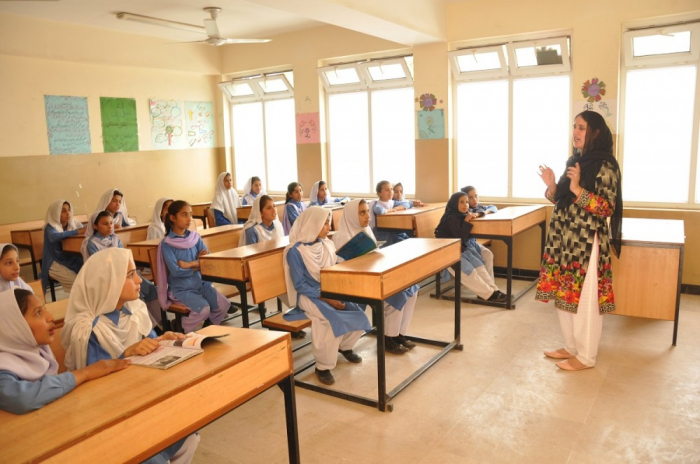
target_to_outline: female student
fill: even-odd
[[[394,194],[390,181],[382,180],[376,186],[376,192],[378,196],[378,200],[373,202],[370,209],[371,218],[370,223],[375,236],[378,240],[386,242],[384,246],[388,246],[399,242],[409,238],[408,234],[404,232],[397,232],[386,230],[381,230],[376,227],[376,216],[409,209],[415,206],[421,206],[422,203],[418,200],[410,201],[397,201],[392,199]]]
[[[479,203],[479,196],[475,187],[471,186],[466,186],[460,190],[466,194],[469,207],[468,211],[469,213],[470,219],[482,217],[488,214],[493,214],[499,211],[495,205],[483,205]],[[477,250],[483,261],[487,271],[493,281],[495,278],[493,268],[493,254],[490,249],[476,242],[475,238],[470,238],[470,246]]]
[[[307,206],[322,206],[337,203],[347,202],[349,199],[348,197],[338,198],[333,198],[331,195],[326,182],[321,180],[314,184],[311,190],[309,205]]]
[[[252,205],[256,198],[260,195],[265,195],[266,193],[263,187],[261,179],[256,176],[252,176],[246,183],[244,187],[244,195],[242,199],[242,205]]]
[[[164,221],[168,208],[173,201],[171,198],[160,198],[156,203],[153,211],[151,224],[149,226],[147,232],[147,239],[149,240],[159,238],[163,238],[165,235],[165,230]]]
[[[274,201],[269,195],[261,195],[254,200],[250,215],[244,226],[243,232],[239,239],[239,246],[243,246],[283,237],[284,233],[283,226],[277,218],[277,213]]]
[[[544,165],[540,166],[540,175],[547,187],[545,197],[555,205],[547,236],[536,295],[536,300],[555,300],[565,347],[544,353],[547,357],[564,360],[556,364],[559,368],[572,371],[586,369],[595,365],[602,329],[602,315],[615,310],[610,249],[619,257],[621,250],[622,197],[620,168],[612,153],[613,145],[612,135],[602,116],[594,111],[585,111],[576,116],[573,131],[573,154],[566,163],[566,170],[557,183],[552,169]]]
[[[42,286],[45,291],[49,286],[49,278],[59,281],[65,293],[70,293],[72,285],[83,262],[82,256],[63,253],[62,240],[68,237],[84,233],[85,229],[81,223],[73,218],[73,209],[71,204],[64,200],[58,200],[51,204],[47,211],[44,228],[44,241],[42,263]]]
[[[49,346],[54,339],[54,327],[53,318],[40,301],[31,291],[22,289],[0,293],[0,318],[4,321],[0,325],[0,409],[15,414],[24,414],[38,409],[62,397],[84,382],[95,379],[125,368],[129,365],[129,360],[105,360],[75,371],[57,374],[58,364]]]
[[[197,232],[188,230],[192,219],[192,208],[187,202],[179,200],[173,202],[169,208],[165,223],[166,235],[158,248],[158,257],[157,284],[160,304],[163,309],[170,306],[169,300],[178,301],[185,305],[191,312],[182,321],[184,332],[191,332],[201,323],[207,320],[214,324],[220,325],[231,305],[229,301],[215,289],[210,282],[203,280],[199,268],[199,258],[209,252]]]
[[[297,182],[293,182],[288,185],[286,195],[285,207],[282,222],[285,235],[289,234],[294,223],[299,216],[306,208],[306,204],[302,202],[303,188],[301,184]]]
[[[226,172],[222,172],[218,177],[215,191],[215,195],[211,206],[215,219],[215,226],[238,224],[237,213],[237,209],[239,205],[239,197],[232,185],[232,177],[230,173]]]
[[[393,186],[393,195],[392,199],[395,201],[405,201],[405,197],[403,191],[403,186],[401,182],[399,182]]]
[[[414,284],[413,286],[391,297],[384,302],[385,328],[385,348],[387,352],[400,355],[415,347],[414,343],[405,336],[413,314],[420,287]],[[338,230],[332,238],[336,249],[340,249],[360,232],[365,232],[376,244],[377,240],[368,225],[370,219],[368,203],[362,199],[351,200],[345,206]]]
[[[291,305],[296,305],[312,321],[312,343],[316,366],[315,372],[320,382],[331,386],[335,381],[331,371],[336,366],[338,351],[350,362],[359,364],[362,360],[352,349],[363,333],[370,330],[370,324],[363,310],[359,305],[320,297],[320,269],[336,264],[336,250],[332,241],[327,238],[330,225],[331,212],[327,209],[313,206],[300,214],[290,232],[289,239],[290,244],[284,250],[283,260],[288,300]]]
[[[467,194],[461,191],[452,195],[446,206],[445,211],[435,231],[435,237],[440,238],[456,238],[461,239],[461,271],[460,282],[475,293],[481,299],[491,301],[502,302],[506,301],[506,295],[500,291],[494,281],[493,277],[488,271],[474,239],[468,236],[473,226],[469,221],[473,218],[468,211]],[[448,272],[454,275],[452,268],[448,268]]]
[[[123,359],[131,356],[148,354],[158,349],[160,340],[173,340],[186,338],[183,334],[167,332],[161,337],[155,336],[145,305],[138,299],[141,280],[137,272],[130,249],[110,248],[96,254],[87,261],[77,278],[74,291],[69,301],[60,340],[66,350],[65,365],[69,370],[82,369],[104,360]],[[199,441],[199,435],[193,434],[169,447],[154,457],[152,462],[190,462]]]
[[[20,263],[18,250],[15,245],[7,243],[0,243],[0,293],[17,288],[28,290],[33,293],[31,288],[20,276]]]
[[[101,197],[96,208],[95,212],[108,211],[113,214],[113,220],[115,229],[136,225],[136,221],[128,217],[126,202],[123,193],[118,189],[109,189]]]

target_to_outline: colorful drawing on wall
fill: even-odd
[[[100,97],[100,103],[104,152],[130,152],[139,150],[138,129],[135,99],[122,98]]]
[[[151,126],[151,147],[154,149],[174,149],[183,147],[183,136],[182,106],[180,102],[174,100],[158,99],[149,99],[149,111]]]
[[[214,127],[214,111],[212,102],[195,102],[185,101],[185,120],[186,128],[187,146],[195,148],[200,147],[211,148],[215,146]]]
[[[444,110],[439,109],[429,112],[421,111],[417,111],[418,129],[419,139],[441,139],[445,138],[445,131]]]
[[[593,111],[597,112],[603,116],[608,126],[613,133],[617,133],[617,127],[616,100],[612,99],[600,99],[602,100],[592,102],[585,100],[574,100],[573,105],[573,118],[582,111]]]
[[[587,100],[589,102],[599,102],[606,93],[606,84],[602,81],[597,78],[592,78],[592,79],[585,81],[581,89],[583,95]]]
[[[313,113],[296,114],[296,143],[300,144],[319,143],[320,139],[319,114],[318,111]]]
[[[430,93],[425,93],[415,99],[416,102],[419,103],[421,109],[425,111],[433,111],[437,105],[438,101],[434,94]],[[442,100],[439,100],[440,105],[442,102]]]
[[[87,97],[77,97],[45,95],[45,108],[50,155],[67,154],[80,154],[91,153],[91,145]]]

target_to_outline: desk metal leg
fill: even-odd
[[[513,241],[512,237],[507,237],[503,239],[503,240],[507,247],[507,294],[506,309],[513,309],[512,294],[512,285],[513,263],[513,251],[512,249]]]
[[[678,276],[676,305],[675,312],[674,324],[672,345],[676,347],[677,340],[677,336],[679,320],[680,308],[680,304],[682,279],[682,275],[684,252],[684,246],[681,246],[680,248]]]
[[[461,286],[459,281],[457,280],[455,284],[454,297],[455,322],[454,333],[454,341],[457,342],[457,349],[462,349],[462,346],[460,342],[461,332]],[[458,279],[461,275],[461,259],[454,266],[455,275]]]
[[[284,394],[287,435],[289,464],[300,464],[300,453],[298,431],[296,412],[294,381],[293,373],[278,383]]]
[[[234,284],[237,288],[240,294],[241,306],[242,328],[249,328],[249,320],[247,298],[247,291],[245,282],[236,281]]]
[[[374,322],[377,330],[377,365],[378,387],[378,397],[377,408],[382,412],[386,411],[387,402],[387,398],[385,351],[385,336],[383,306],[383,302],[374,300],[371,305]]]

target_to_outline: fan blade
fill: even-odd
[[[204,19],[203,21],[206,32],[209,37],[217,38],[221,38],[220,33],[217,25],[215,20],[213,19]]]
[[[166,44],[183,44],[202,43],[207,43],[207,41],[205,40],[199,40],[201,41],[196,41],[178,42],[166,42]]]
[[[267,43],[271,41],[273,39],[245,39],[227,38],[226,40],[226,44],[246,44],[263,43]]]

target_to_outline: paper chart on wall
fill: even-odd
[[[184,147],[182,112],[182,104],[176,100],[156,99],[149,99],[149,110],[151,126],[151,144],[153,149],[176,149]]]
[[[319,114],[317,111],[312,113],[300,113],[296,114],[296,144],[302,144],[319,143],[320,139]]]
[[[617,133],[617,103],[615,99],[606,99],[604,98],[599,101],[590,102],[583,100],[573,100],[573,118],[580,113],[587,110],[597,112],[603,116],[608,126],[613,133]]]
[[[136,104],[135,99],[105,97],[100,97],[100,102],[102,125],[102,131],[104,152],[130,152],[139,150],[137,117],[136,114]]]
[[[185,101],[186,142],[188,147],[215,147],[214,119],[213,102],[197,102]]]
[[[432,111],[417,111],[418,131],[419,139],[441,139],[445,138],[445,131],[444,110],[440,109],[436,109]]]
[[[87,97],[78,97],[45,95],[44,98],[49,148],[50,155],[67,154],[80,154],[91,153],[91,145]]]

